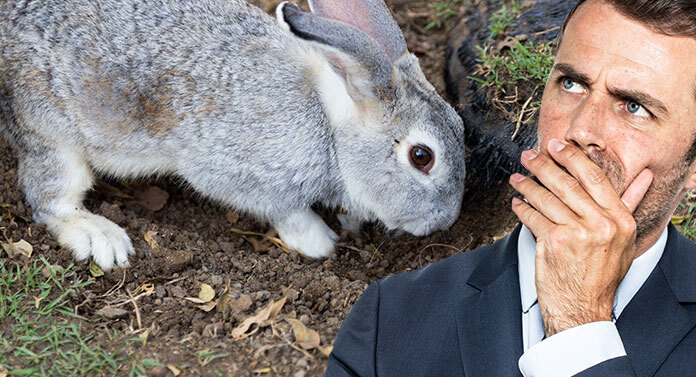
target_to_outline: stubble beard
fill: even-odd
[[[636,243],[639,244],[642,240],[651,235],[664,224],[681,192],[689,171],[691,162],[684,158],[664,172],[654,172],[654,180],[633,214],[636,224]],[[622,195],[628,186],[622,166],[616,162],[608,160],[602,152],[594,151],[587,154],[588,158],[601,168],[606,175],[618,194]]]

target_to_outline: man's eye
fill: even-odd
[[[584,92],[583,87],[572,79],[567,77],[562,80],[562,82],[563,88],[567,91],[571,93],[582,93]]]
[[[635,101],[628,101],[626,105],[626,110],[631,114],[635,116],[642,117],[650,117],[650,113],[639,103]]]

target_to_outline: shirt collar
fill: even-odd
[[[617,319],[625,307],[647,279],[661,258],[667,241],[667,228],[665,228],[656,243],[640,256],[634,260],[626,275],[617,289],[614,306],[614,315]],[[537,302],[537,295],[535,283],[535,265],[536,241],[531,231],[524,224],[520,231],[518,239],[518,267],[522,309],[526,313]]]

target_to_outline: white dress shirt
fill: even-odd
[[[667,239],[667,227],[662,233],[657,242],[643,254],[634,260],[626,275],[618,287],[615,297],[612,321],[593,322],[562,331],[549,338],[542,340],[544,336],[544,329],[536,292],[535,279],[535,265],[536,241],[532,233],[526,226],[522,226],[518,240],[518,263],[522,310],[522,323],[524,354],[519,360],[520,371],[526,377],[540,377],[551,376],[556,377],[571,376],[607,360],[626,355],[619,333],[614,323],[619,317],[626,306],[651,274],[663,254]]]

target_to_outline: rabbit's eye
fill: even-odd
[[[409,154],[409,158],[412,165],[426,174],[428,174],[433,165],[434,160],[433,155],[430,149],[424,146],[420,145],[412,146]]]

